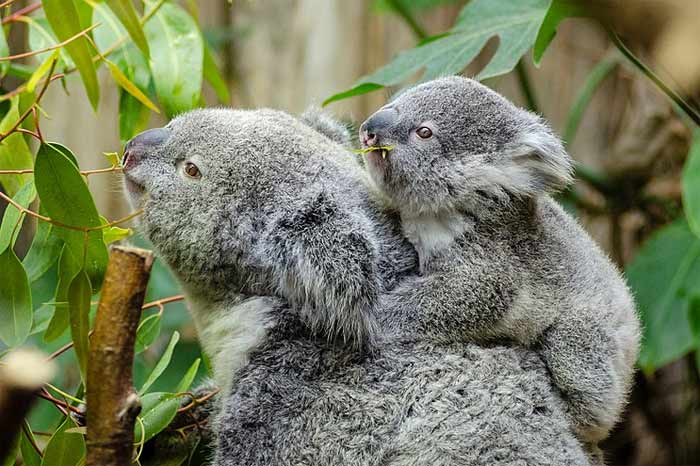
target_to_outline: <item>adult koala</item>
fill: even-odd
[[[341,135],[327,118],[312,117],[310,124],[282,112],[270,110],[240,111],[219,109],[192,111],[173,120],[164,128],[144,132],[129,143],[125,156],[126,185],[132,202],[144,208],[143,229],[181,283],[204,348],[212,360],[215,378],[222,388],[216,420],[215,466],[252,465],[589,465],[589,457],[572,434],[544,366],[536,354],[526,349],[442,344],[405,338],[384,338],[382,310],[370,302],[415,270],[415,254],[400,235],[393,219],[370,189],[356,158],[324,134]],[[357,287],[370,286],[363,295]]]

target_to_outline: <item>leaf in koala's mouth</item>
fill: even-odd
[[[361,154],[366,154],[372,152],[377,152],[381,153],[382,159],[386,158],[387,153],[393,150],[394,146],[371,146],[361,149],[353,150],[354,153]]]

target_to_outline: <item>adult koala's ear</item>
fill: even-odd
[[[310,127],[323,134],[330,139],[340,144],[345,147],[352,147],[351,139],[351,134],[347,126],[334,118],[317,106],[311,106],[301,114],[300,119]]]
[[[546,124],[539,117],[528,113],[528,121],[520,127],[519,133],[511,144],[506,146],[506,156],[502,161],[505,165],[501,167],[509,183],[504,188],[518,195],[531,196],[546,192],[551,193],[562,190],[573,181],[573,164],[561,141]]]

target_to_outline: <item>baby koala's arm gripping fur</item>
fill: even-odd
[[[382,304],[385,313],[386,325],[392,332],[410,338],[419,338],[426,335],[436,340],[449,342],[460,341],[484,341],[492,338],[512,305],[516,286],[512,279],[513,274],[508,272],[509,262],[498,257],[498,251],[487,251],[477,248],[478,253],[459,261],[447,260],[462,252],[454,247],[442,253],[444,259],[435,261],[430,273],[404,280],[397,288],[382,296]]]

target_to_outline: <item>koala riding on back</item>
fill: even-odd
[[[583,229],[548,195],[571,182],[572,163],[559,140],[539,117],[519,108],[478,82],[460,77],[448,77],[421,84],[402,93],[368,119],[361,127],[360,137],[364,147],[391,147],[366,153],[368,171],[378,187],[400,212],[403,231],[418,251],[421,275],[390,292],[383,306],[393,309],[396,334],[414,333],[444,341],[508,340],[539,350],[567,403],[571,423],[582,440],[594,443],[605,437],[618,419],[630,387],[639,345],[639,325],[632,298],[619,272]]]

